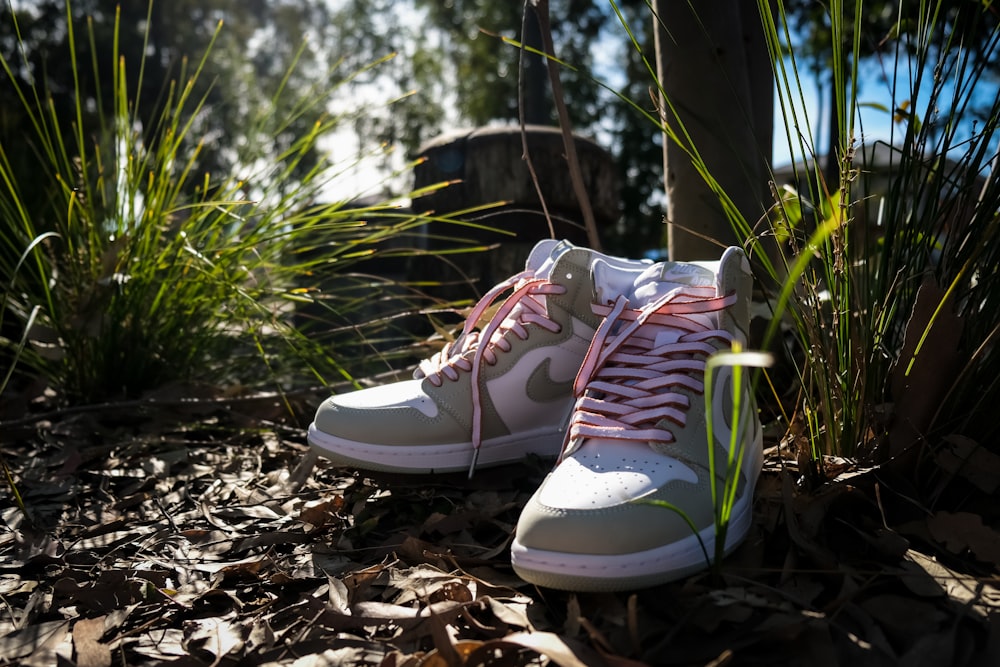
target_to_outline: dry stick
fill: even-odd
[[[566,105],[557,64],[554,59],[555,52],[549,17],[549,0],[526,0],[522,28],[521,64],[523,68],[524,43],[523,45],[524,23],[527,19],[529,4],[534,6],[536,17],[539,22],[544,52],[547,58],[546,66],[559,121],[572,186],[580,207],[590,247],[595,250],[600,250],[601,246],[594,215],[584,182]],[[523,105],[519,103],[519,110],[522,132],[522,141],[525,145],[525,154],[527,155],[526,139],[524,128]],[[519,71],[519,95],[523,93],[523,71]],[[540,189],[533,169],[529,166],[536,189]],[[549,219],[550,231],[553,223]]]
[[[531,0],[525,0],[524,8],[522,16],[522,23],[518,69],[518,112],[520,132],[522,141],[522,157],[527,167],[549,229],[550,237],[554,239],[556,235],[553,222],[531,158],[527,137],[525,113],[525,78],[524,74],[525,62],[525,36],[527,32],[527,22],[532,12],[530,8]]]

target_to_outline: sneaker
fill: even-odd
[[[574,402],[573,383],[602,317],[593,311],[593,301],[628,288],[652,263],[611,257],[564,242],[546,240],[537,244],[528,257],[525,270],[491,289],[472,310],[460,336],[434,356],[420,363],[413,379],[329,397],[319,408],[307,435],[311,445],[317,452],[338,464],[371,470],[411,473],[452,472],[518,461],[530,453],[554,458],[559,453]]]
[[[729,248],[718,263],[664,263],[650,268],[620,297],[600,310],[608,315],[598,330],[577,381],[577,401],[561,459],[526,505],[520,517],[512,546],[512,566],[518,575],[532,584],[573,591],[625,590],[667,582],[708,567],[716,546],[704,394],[706,357],[719,350],[729,350],[733,341],[746,343],[752,282],[749,265],[742,249]],[[744,385],[737,443],[743,454],[725,548],[727,553],[745,537],[750,527],[753,489],[762,466],[761,426],[751,394]],[[731,368],[723,367],[715,375],[713,387],[714,452],[718,489],[723,488],[733,423]],[[635,501],[662,501],[680,510]]]

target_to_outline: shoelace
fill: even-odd
[[[420,363],[417,377],[426,377],[434,386],[441,386],[445,379],[453,381],[458,380],[460,371],[471,372],[472,428],[473,457],[469,470],[469,478],[473,475],[482,443],[482,411],[479,378],[483,361],[491,366],[497,362],[496,349],[506,352],[512,348],[507,336],[511,334],[524,341],[528,336],[527,324],[534,324],[557,334],[561,327],[549,317],[546,305],[535,297],[565,293],[566,287],[535,277],[533,270],[520,273],[497,285],[484,295],[471,311],[459,336],[435,355]],[[474,330],[484,314],[504,292],[512,288],[512,292],[503,302],[485,327],[480,331]]]
[[[717,312],[736,303],[736,293],[718,297],[715,289],[710,287],[685,287],[674,290],[657,301],[637,310],[628,308],[628,299],[621,295],[612,306],[594,306],[594,311],[606,317],[597,331],[575,381],[574,392],[577,400],[567,437],[567,444],[589,437],[670,442],[675,439],[671,431],[656,426],[663,418],[683,427],[689,406],[688,398],[676,390],[682,387],[700,394],[704,388],[703,379],[707,357],[720,348],[710,343],[714,339],[730,344],[733,338],[728,332],[707,326],[697,316]],[[656,344],[657,336],[665,331],[671,333],[661,345]]]

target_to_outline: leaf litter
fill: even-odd
[[[333,467],[309,452],[302,428],[320,395],[301,399],[296,416],[271,409],[278,396],[230,404],[216,399],[126,413],[112,409],[49,415],[31,428],[0,429],[0,447],[28,513],[21,512],[8,488],[0,507],[0,664],[101,666],[142,664],[427,667],[482,666],[803,665],[1000,665],[1000,540],[995,455],[958,435],[943,439],[932,456],[934,473],[918,482],[889,464],[866,468],[831,458],[819,484],[801,485],[795,449],[773,442],[756,494],[754,527],[745,543],[729,557],[720,579],[704,574],[632,593],[574,594],[532,587],[513,575],[507,551],[519,511],[550,465],[540,460],[479,471],[471,482],[462,475],[421,476],[377,475]]]

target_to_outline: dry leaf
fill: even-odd
[[[967,615],[971,618],[978,618],[985,621],[994,610],[1000,609],[1000,589],[987,582],[962,574],[943,565],[932,558],[911,549],[907,554],[903,565],[910,575],[902,578],[903,583],[911,590],[923,596],[933,596],[946,595],[957,603],[959,607],[973,613]]]
[[[553,633],[545,632],[522,632],[509,635],[497,641],[530,649],[548,658],[561,667],[598,667],[606,664],[599,654],[576,641],[565,639]]]
[[[100,642],[105,630],[105,615],[91,619],[80,619],[74,625],[72,631],[73,641],[77,667],[110,667],[112,658],[111,651],[108,645]]]
[[[63,641],[69,628],[69,622],[60,620],[33,624],[0,637],[0,660],[16,663],[20,659],[30,655],[44,653]]]
[[[243,628],[241,624],[217,618],[208,618],[185,622],[184,628],[185,634],[185,645],[190,648],[195,647],[210,653],[218,660],[243,646]]]
[[[949,446],[941,449],[936,455],[935,460],[944,470],[952,474],[958,475],[970,482],[986,494],[994,494],[1000,487],[1000,457],[968,438],[957,435],[951,435],[943,439]]]
[[[966,512],[953,513],[939,512],[927,519],[928,528],[932,537],[943,544],[952,553],[961,554],[967,549],[973,553],[978,560],[1000,565],[1000,533],[984,525],[981,516]]]
[[[343,509],[345,504],[343,496],[339,495],[327,499],[309,502],[304,504],[299,514],[298,519],[309,526],[314,531],[335,523],[341,523],[338,515]]]

